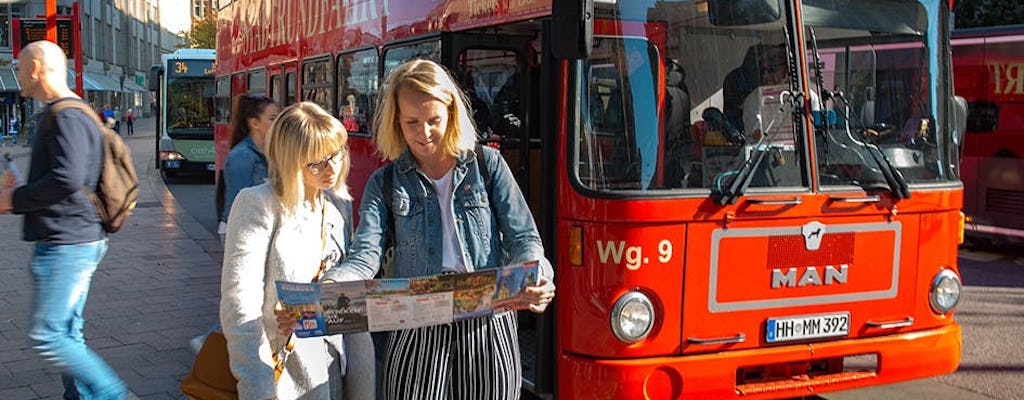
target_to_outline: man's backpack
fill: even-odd
[[[97,125],[102,135],[103,151],[100,175],[95,190],[86,187],[82,188],[92,201],[105,231],[109,233],[117,232],[124,224],[135,208],[138,195],[138,183],[131,156],[131,151],[119,135],[100,121],[97,113],[91,106],[77,99],[68,99],[54,103],[50,107],[50,118],[53,119],[61,111],[68,108],[76,108],[92,118]]]

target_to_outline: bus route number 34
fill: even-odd
[[[633,245],[627,246],[625,241],[607,241],[597,240],[596,242],[600,263],[605,264],[611,263],[619,265],[623,265],[626,269],[633,271],[637,270],[644,265],[649,264],[650,258],[645,254],[649,254],[642,245]],[[659,242],[657,246],[658,255],[657,260],[663,264],[668,263],[672,258],[673,245],[670,240],[664,239]]]

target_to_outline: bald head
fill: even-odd
[[[21,50],[18,58],[19,80],[23,88],[23,94],[44,101],[50,101],[55,98],[67,97],[73,94],[68,87],[66,79],[67,69],[67,59],[62,49],[55,43],[43,40],[30,43]]]

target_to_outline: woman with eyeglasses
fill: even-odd
[[[275,382],[273,353],[281,352],[291,333],[281,331],[274,310],[278,303],[275,281],[309,282],[315,280],[325,268],[345,257],[346,243],[351,235],[351,222],[336,204],[350,200],[346,180],[350,167],[347,150],[347,133],[340,122],[315,103],[301,102],[288,107],[281,112],[265,140],[265,152],[270,172],[267,182],[240,191],[228,219],[221,288],[220,318],[227,343],[231,369],[238,382],[239,399],[342,399],[342,371],[373,371],[373,364],[345,366],[345,352],[354,350],[348,347],[348,334],[342,346],[340,335],[304,339],[292,338],[294,349],[287,354],[280,378]],[[371,376],[345,380],[345,398],[372,398],[372,372]],[[364,341],[369,343],[369,335],[363,332]],[[349,391],[362,394],[349,396]]]
[[[378,151],[393,163],[374,172],[366,186],[360,208],[360,223],[348,257],[324,276],[335,281],[370,279],[379,273],[384,250],[393,245],[393,267],[384,271],[384,278],[407,278],[494,269],[514,263],[540,261],[540,284],[525,289],[530,311],[542,313],[554,297],[553,271],[546,257],[532,215],[507,164],[496,150],[486,146],[476,146],[477,133],[464,94],[440,65],[427,60],[413,60],[400,65],[389,76],[378,107],[375,138]],[[382,348],[381,393],[383,399],[518,399],[522,380],[515,311],[461,320],[448,324],[387,332],[386,345]],[[384,190],[391,190],[391,204],[386,204]]]

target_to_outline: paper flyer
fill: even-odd
[[[314,283],[302,283],[277,281],[276,284],[279,300],[284,308],[295,316],[297,321],[292,330],[296,336],[301,338],[327,335],[326,323],[320,303],[321,286]]]
[[[497,269],[405,279],[384,279],[344,282],[304,283],[277,281],[278,296],[285,308],[295,314],[296,322],[293,328],[298,337],[307,337],[370,331],[374,332],[407,329],[449,323],[460,320],[485,316],[504,311],[525,309],[529,306],[522,297],[527,286],[537,285],[539,277],[539,262],[528,262]]]

